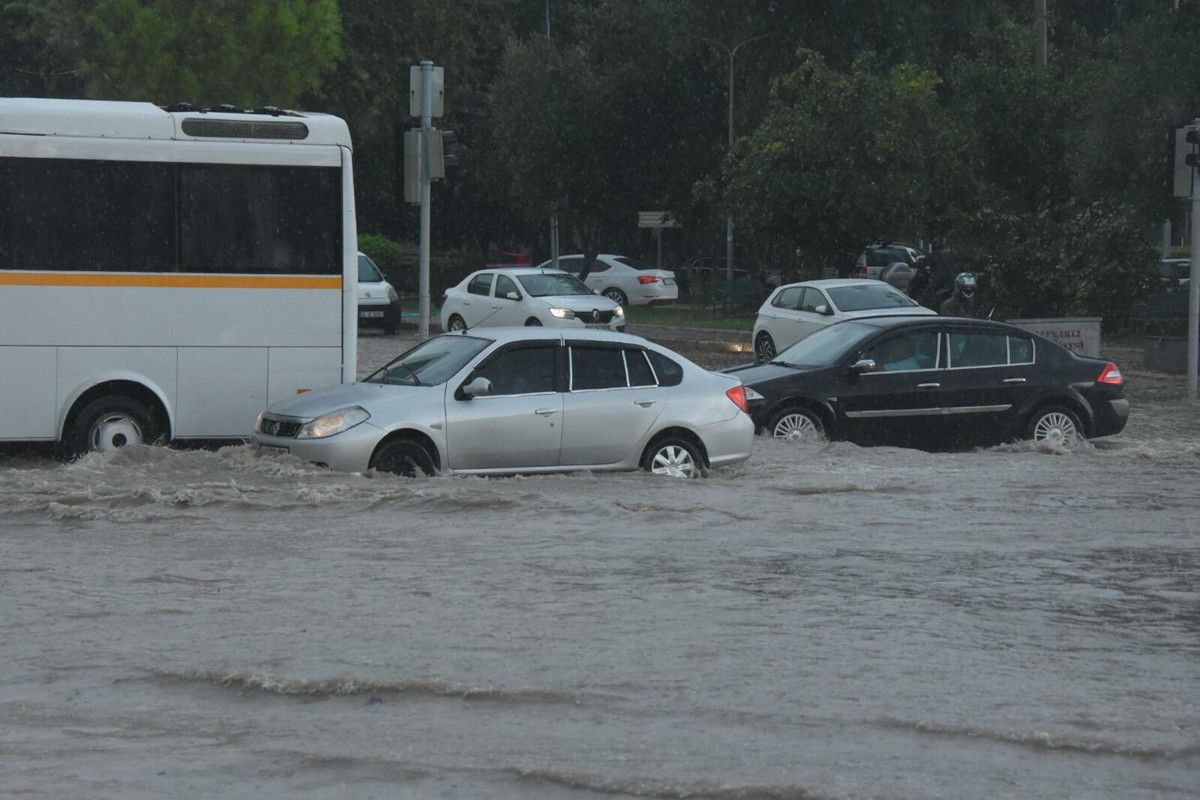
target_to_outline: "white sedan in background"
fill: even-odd
[[[623,331],[625,327],[624,310],[619,304],[594,292],[573,276],[561,271],[528,267],[482,270],[471,274],[458,285],[447,290],[441,302],[440,323],[444,331],[459,331],[483,327],[556,326],[577,327]]]
[[[889,315],[936,315],[935,311],[923,307],[889,284],[869,279],[828,279],[789,284],[776,289],[760,307],[753,331],[755,355],[759,361],[770,361],[781,351],[823,327],[848,319]]]
[[[584,282],[590,288],[623,306],[633,306],[672,302],[678,300],[678,288],[674,272],[640,264],[624,255],[601,254],[596,257]],[[579,254],[560,256],[559,263],[560,269],[577,276],[582,274],[583,256]],[[551,268],[551,261],[545,261],[540,268]]]

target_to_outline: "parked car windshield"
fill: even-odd
[[[594,294],[584,283],[574,276],[566,274],[532,274],[516,276],[529,295],[536,297]]]
[[[368,256],[360,254],[358,257],[358,281],[361,283],[371,283],[382,282],[384,279],[380,271],[374,263]]]
[[[443,383],[456,374],[494,340],[458,335],[443,335],[424,342],[400,356],[367,378],[365,382],[395,385],[437,385]]]
[[[820,329],[781,352],[772,363],[779,363],[790,366],[812,366],[817,367],[832,366],[848,352],[869,336],[879,332],[879,328],[869,324],[854,322],[843,322]]]
[[[901,307],[913,307],[919,305],[902,293],[887,284],[879,283],[878,285],[862,284],[831,288],[827,290],[832,300],[840,311],[858,311],[862,310]]]

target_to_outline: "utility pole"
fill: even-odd
[[[550,235],[551,265],[552,269],[559,269],[560,265],[559,228],[558,216],[557,213],[553,213],[550,220]],[[550,0],[545,0],[544,6],[545,16],[545,33],[547,40],[551,40],[550,5]]]
[[[1034,19],[1035,65],[1044,67],[1047,63],[1047,0],[1035,0]]]
[[[429,338],[430,316],[430,250],[431,180],[428,167],[427,158],[421,158],[420,173],[420,231],[419,260],[419,337],[422,341]],[[433,61],[423,59],[420,63],[421,81],[421,106],[420,126],[423,138],[432,127]]]
[[[727,55],[729,74],[728,99],[728,137],[727,152],[731,153],[734,143],[735,58],[738,52],[742,47],[755,41],[765,38],[771,34],[763,34],[745,39],[732,46],[720,41],[697,35],[695,37],[716,47],[723,51]],[[726,227],[726,251],[727,281],[732,282],[734,273],[733,262],[734,240],[734,223],[732,209],[727,212]]]
[[[1188,390],[1191,401],[1196,402],[1200,397],[1198,382],[1198,372],[1200,372],[1200,169],[1193,165],[1192,174],[1192,185],[1189,299],[1187,352]],[[1197,132],[1196,139],[1200,139],[1200,117],[1193,121],[1193,131]],[[1193,146],[1194,152],[1200,148]]]

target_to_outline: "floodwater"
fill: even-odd
[[[1178,380],[1133,377],[1134,421],[1122,436],[1062,451],[1020,445],[956,454],[757,442],[752,462],[699,481],[679,482],[640,474],[414,480],[329,473],[286,458],[257,458],[244,446],[211,451],[134,448],[65,465],[29,454],[0,457],[0,795],[63,798],[587,798],[1179,798],[1200,796],[1200,414],[1181,401]]]

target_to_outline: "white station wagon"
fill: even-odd
[[[889,284],[872,279],[826,279],[783,285],[773,292],[759,309],[753,332],[754,349],[758,361],[773,360],[777,353],[824,327],[848,319],[889,315],[936,315],[935,311],[923,307]]]

